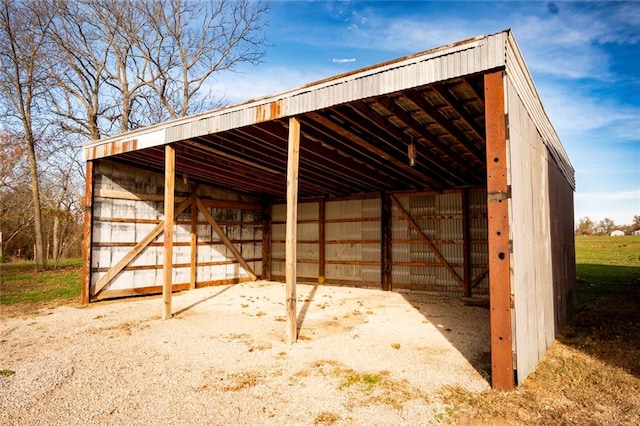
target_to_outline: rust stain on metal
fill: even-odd
[[[486,145],[487,167],[487,186],[488,200],[487,204],[488,224],[488,250],[489,254],[490,300],[492,387],[501,390],[514,390],[514,380],[512,342],[510,268],[508,198],[506,132],[504,117],[504,92],[503,73],[499,71],[485,75],[485,108],[487,141]]]
[[[270,103],[270,119],[279,118],[281,114],[281,105],[280,101],[275,101]]]
[[[280,101],[274,101],[267,104],[261,104],[256,106],[255,121],[256,123],[274,119],[281,117],[281,105]]]

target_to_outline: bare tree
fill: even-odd
[[[158,0],[151,2],[142,2],[140,6],[147,22],[149,32],[140,45],[145,59],[149,64],[149,76],[145,79],[169,117],[177,118],[213,105],[208,97],[199,96],[205,84],[214,73],[233,70],[241,63],[259,63],[265,54],[265,17],[269,6],[256,1],[242,0],[220,0],[208,2],[173,0]]]
[[[41,208],[39,194],[38,170],[36,154],[37,141],[43,136],[46,125],[36,125],[37,115],[44,95],[50,87],[46,72],[42,65],[48,39],[48,32],[51,22],[50,6],[44,1],[33,0],[24,2],[7,0],[1,0],[0,13],[0,89],[2,93],[3,115],[9,122],[21,126],[29,164],[34,215],[35,258],[37,269],[41,270],[45,268]]]

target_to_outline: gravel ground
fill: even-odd
[[[299,337],[297,344],[287,344],[283,284],[260,281],[230,286],[205,288],[173,295],[173,320],[160,320],[162,299],[151,297],[98,303],[83,307],[62,306],[25,317],[0,314],[0,371],[0,424],[22,425],[81,424],[139,425],[156,424],[280,424],[433,424],[446,416],[446,407],[438,400],[441,387],[455,384],[475,392],[490,388],[487,379],[489,340],[489,312],[486,308],[467,306],[455,299],[346,287],[298,285]]]

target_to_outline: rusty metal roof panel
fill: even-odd
[[[289,116],[300,114],[363,98],[373,97],[472,73],[476,73],[504,65],[504,32],[488,36],[475,38],[451,45],[416,54],[394,61],[324,80],[272,96],[171,121],[87,144],[84,148],[85,158],[94,159],[112,155],[108,149],[99,149],[104,145],[130,139],[145,139],[142,148],[170,143]]]

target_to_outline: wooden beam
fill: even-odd
[[[191,203],[190,208],[191,212],[190,235],[190,289],[195,289],[197,280],[197,263],[198,255],[197,232],[197,184],[191,184],[191,198],[190,196]]]
[[[197,205],[200,210],[206,219],[213,228],[227,248],[231,251],[234,256],[245,270],[252,280],[252,281],[256,281],[257,277],[250,266],[248,264],[226,235],[208,210],[200,200],[201,199],[197,199]]]
[[[108,272],[97,281],[92,292],[92,295],[96,295],[102,291],[113,279],[120,272],[131,262],[164,231],[165,222],[163,219],[152,231],[139,242],[118,262],[114,266],[110,268]],[[190,204],[190,199],[186,199],[175,209],[174,218],[182,214]]]
[[[470,234],[469,211],[469,203],[468,190],[464,187],[460,193],[463,214],[462,215],[463,246],[463,260],[464,268],[463,266],[464,293],[465,297],[471,297],[472,290],[471,275],[471,255]]]
[[[385,192],[381,194],[381,242],[381,285],[383,290],[388,291],[392,290],[392,252],[391,248],[392,236],[392,204],[390,194]]]
[[[428,176],[419,171],[415,168],[410,166],[408,162],[399,160],[393,156],[373,144],[368,142],[346,129],[335,123],[329,119],[315,112],[305,114],[305,116],[321,124],[332,131],[336,133],[350,142],[365,149],[378,159],[379,164],[395,168],[397,172],[401,171],[411,179],[423,186],[440,189],[441,185],[434,181]]]
[[[318,246],[319,251],[318,254],[319,263],[318,272],[318,283],[322,284],[326,281],[325,272],[326,246],[325,234],[326,206],[325,200],[324,198],[318,201],[318,212],[319,216],[318,225],[318,237],[319,235]]]
[[[272,242],[271,225],[272,224],[271,217],[271,204],[266,204],[263,206],[262,221],[263,226],[262,231],[262,278],[266,280],[272,280],[271,269],[271,263],[272,255],[271,246]]]
[[[288,339],[291,344],[295,343],[297,339],[297,332],[296,279],[297,281],[296,270],[297,222],[298,186],[299,158],[300,142],[300,122],[296,117],[291,117],[289,121],[288,151],[287,172],[287,210],[286,233],[286,253],[285,270],[286,292],[286,308]]]
[[[492,387],[499,390],[514,390],[511,313],[511,286],[509,240],[509,212],[508,169],[503,72],[497,71],[484,75],[486,136],[487,189],[489,285],[491,334],[491,345]]]
[[[90,299],[91,273],[92,230],[93,226],[92,220],[93,216],[94,166],[94,161],[87,161],[85,179],[86,177],[84,204],[84,214],[83,237],[82,247],[83,265],[83,277],[81,293],[81,304],[85,305],[89,303]]]
[[[163,310],[162,317],[164,320],[171,318],[173,259],[173,241],[175,184],[175,149],[170,145],[165,145],[165,177],[164,200],[164,233],[163,256]]]
[[[424,243],[426,243],[431,250],[452,276],[460,285],[464,286],[464,281],[457,273],[448,262],[422,230],[400,203],[395,196],[391,195],[391,199],[393,203],[399,210],[405,219],[418,235]]]

